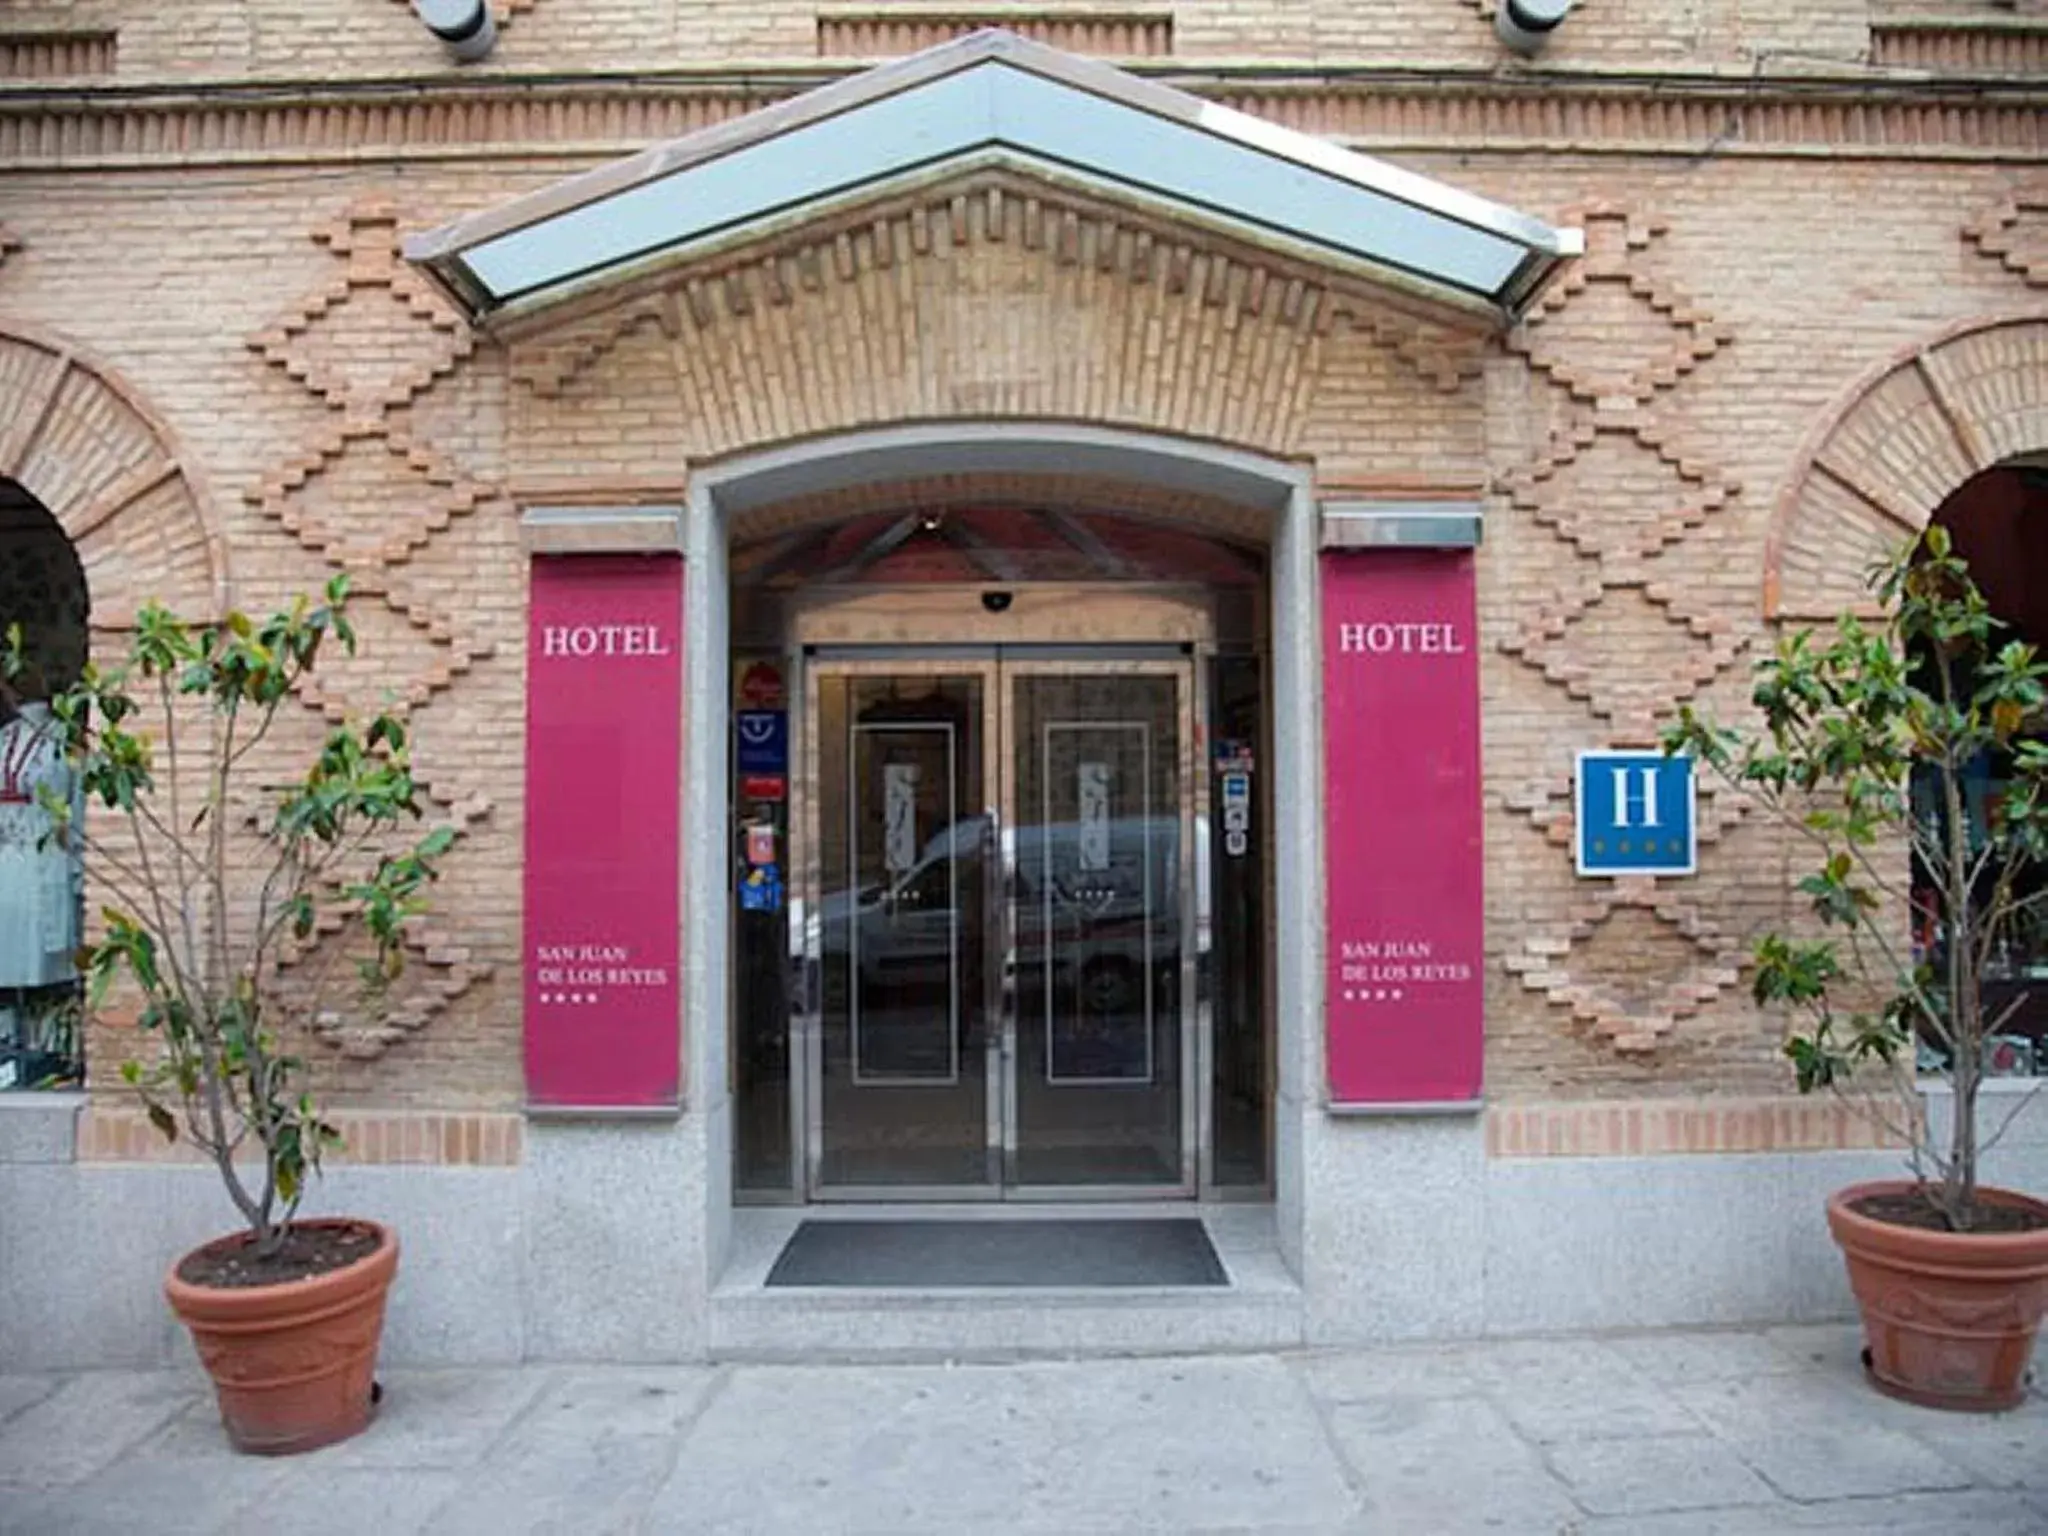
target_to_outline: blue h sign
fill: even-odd
[[[1577,870],[1580,875],[1689,874],[1696,872],[1695,803],[1692,759],[1649,752],[1586,751],[1578,754],[1576,793]]]

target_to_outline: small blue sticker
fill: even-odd
[[[778,867],[772,864],[754,867],[740,882],[739,894],[741,910],[773,913],[781,910],[783,899],[783,886]]]

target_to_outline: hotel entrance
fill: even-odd
[[[1025,510],[949,508],[827,531],[841,558],[833,582],[777,581],[805,561],[736,544],[734,557],[735,1167],[741,1198],[798,1201],[1124,1200],[1267,1192],[1271,1088],[1267,948],[1262,555],[1256,549],[1109,516],[1061,513],[1062,545],[1037,547],[1048,517]]]
[[[1132,655],[1109,660],[1040,657],[1027,647],[976,660],[818,658],[808,670],[803,804],[806,970],[819,978],[804,1073],[812,1134],[807,1182],[813,1198],[942,1195],[1192,1194],[1195,1187],[1195,975],[1205,817],[1198,817],[1191,663],[1186,657]]]

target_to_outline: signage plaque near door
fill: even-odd
[[[1330,1100],[1335,1107],[1477,1104],[1483,1068],[1483,872],[1477,620],[1472,552],[1382,549],[1321,554],[1326,793],[1327,969],[1326,983],[1327,1065]]]
[[[775,663],[767,661],[755,661],[746,665],[741,674],[736,690],[741,704],[752,709],[780,710],[786,706],[786,690],[781,667]]]
[[[675,556],[565,555],[534,558],[529,597],[524,935],[524,1037],[528,1099],[536,1107],[584,1109],[674,1107],[680,1096],[680,815],[683,563]]]
[[[735,712],[736,769],[742,774],[786,775],[788,767],[788,715],[782,710],[748,709]]]
[[[1684,755],[1667,756],[1654,751],[1588,751],[1578,753],[1575,774],[1576,867],[1580,876],[1689,875],[1696,872],[1696,801],[1692,759]]]

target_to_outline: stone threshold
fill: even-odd
[[[792,1207],[745,1207],[734,1210],[730,1259],[710,1299],[709,1351],[714,1359],[764,1361],[1007,1360],[1092,1355],[1164,1355],[1299,1348],[1304,1338],[1304,1303],[1300,1286],[1280,1255],[1273,1209],[1270,1205],[1162,1203],[1135,1204],[862,1204]],[[1201,1218],[1229,1278],[1227,1286],[947,1288],[766,1287],[766,1275],[799,1223],[806,1220],[919,1218],[1006,1221],[1094,1216],[1184,1218]]]

